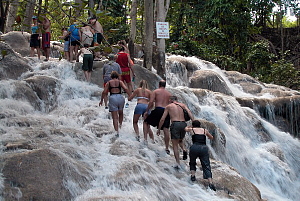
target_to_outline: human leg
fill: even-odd
[[[34,53],[35,47],[31,47],[30,56],[31,57],[35,56],[34,55]]]
[[[118,117],[119,121],[119,128],[123,127],[122,126],[123,118],[124,114],[123,116],[123,109],[122,109],[118,111],[118,113],[119,119]]]
[[[150,139],[152,139],[152,140],[154,144],[154,135],[152,129],[151,130],[150,125],[148,125],[148,131]]]
[[[187,158],[187,151],[185,145],[183,141],[184,141],[184,139],[180,139],[182,140],[179,140],[179,145],[183,152],[183,160],[186,160]]]
[[[210,163],[209,157],[208,148],[206,145],[202,145],[201,144],[200,149],[201,154],[199,158],[200,158],[201,165],[203,170],[203,178],[206,179],[212,178],[211,168]]]
[[[49,60],[50,54],[50,47],[46,47],[48,48],[45,48],[45,52],[46,60]]]
[[[169,150],[170,136],[169,128],[165,128],[164,126],[163,130],[164,134],[165,150]]]
[[[76,46],[74,48],[74,52],[75,58],[78,53],[79,45],[77,43]],[[76,62],[79,62],[79,59],[76,58]]]
[[[35,48],[37,49],[38,59],[40,59],[41,51],[40,53],[40,48],[39,47]]]
[[[198,156],[197,145],[193,145],[190,147],[189,156],[190,160],[189,164],[191,173],[191,180],[194,181],[196,180],[195,176],[196,170],[196,160]]]
[[[89,78],[88,71],[86,70],[84,70],[84,75],[86,79],[87,83],[88,81],[88,76]]]
[[[139,137],[139,134],[138,121],[141,115],[142,114],[134,114],[133,117],[133,124],[134,130],[136,134],[136,137]]]
[[[150,127],[151,126],[144,121],[143,124],[143,130],[144,136],[144,140],[147,141],[147,137]]]
[[[75,46],[71,45],[70,48],[70,54],[69,61],[72,62],[73,60],[74,52]],[[75,56],[76,56],[76,55],[75,54]]]
[[[179,143],[179,139],[172,139],[173,150],[175,159],[178,166],[180,165],[179,155],[179,151],[178,147]]]
[[[118,115],[118,111],[111,111],[113,121],[113,125],[115,130],[117,133],[118,135],[119,133],[118,118],[119,118]]]

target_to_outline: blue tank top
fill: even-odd
[[[38,29],[38,26],[32,26],[31,28],[32,34],[36,34]]]
[[[74,24],[72,25],[71,25],[68,31],[72,33],[70,35],[70,39],[71,41],[75,41],[78,40],[79,42],[80,38],[79,33],[79,29],[75,26],[78,26]]]

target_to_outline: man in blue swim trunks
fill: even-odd
[[[148,106],[144,115],[146,118],[144,121],[148,124],[154,127],[158,127],[159,123],[160,120],[164,112],[165,108],[169,103],[169,99],[171,95],[171,93],[165,89],[166,85],[166,81],[162,79],[159,83],[159,88],[153,91],[153,92],[150,97],[150,100]],[[161,128],[164,132],[164,136],[165,148],[167,154],[170,154],[169,148],[170,138],[169,128],[170,124],[170,118],[168,115],[165,119],[164,123]],[[155,102],[155,109],[151,111],[151,112],[148,116],[148,111],[152,108]],[[143,132],[148,132],[147,130]]]

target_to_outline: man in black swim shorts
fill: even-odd
[[[156,127],[159,125],[159,121],[163,114],[166,106],[169,104],[169,99],[171,95],[172,94],[165,89],[166,84],[166,80],[161,80],[159,83],[159,88],[153,91],[151,95],[147,110],[144,114],[146,123],[154,127]],[[164,122],[162,128],[164,132],[165,149],[167,154],[171,153],[170,152],[169,149],[170,135],[169,131],[170,119],[166,117]],[[153,107],[154,103],[155,101],[155,108],[148,116],[148,111]],[[149,133],[148,132],[148,128],[144,129],[144,135]]]

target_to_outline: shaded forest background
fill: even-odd
[[[67,27],[75,21],[79,24],[86,22],[88,17],[95,15],[103,26],[105,37],[107,41],[106,45],[116,44],[120,40],[127,39],[129,44],[136,43],[141,44],[144,48],[148,48],[147,39],[154,44],[152,52],[153,56],[153,67],[157,67],[156,52],[160,43],[156,36],[154,27],[151,35],[147,31],[149,24],[147,20],[150,16],[145,14],[150,12],[151,21],[156,22],[159,18],[159,9],[162,4],[165,17],[165,21],[169,22],[170,28],[170,38],[165,41],[165,48],[166,53],[188,56],[195,56],[214,63],[222,69],[233,70],[248,74],[263,82],[276,84],[299,90],[300,86],[300,7],[300,1],[296,0],[194,0],[92,0],[85,1],[79,0],[72,1],[52,0],[0,0],[0,30],[4,33],[11,31],[30,31],[31,17],[36,14],[41,20],[43,16],[47,16],[52,21],[52,40],[59,40],[62,27]],[[287,17],[292,13],[298,19],[290,22]],[[129,50],[133,51],[131,45]]]

